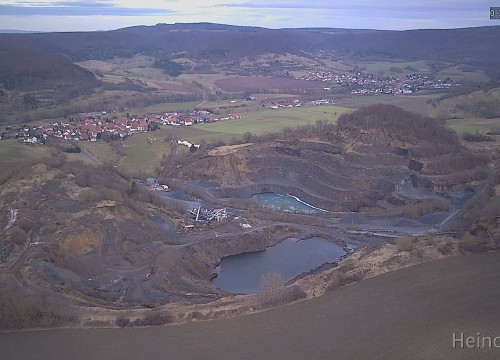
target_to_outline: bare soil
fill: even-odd
[[[337,288],[386,272],[458,254],[463,250],[459,244],[460,234],[454,230],[440,235],[441,223],[430,225],[410,216],[402,217],[401,211],[430,201],[424,196],[420,199],[407,198],[399,189],[404,183],[416,191],[432,192],[436,176],[410,170],[411,153],[400,149],[401,144],[383,131],[352,132],[326,134],[331,140],[321,137],[280,140],[218,148],[208,152],[189,153],[176,159],[179,163],[166,164],[160,181],[168,183],[179,195],[160,198],[140,187],[135,187],[112,172],[80,164],[38,164],[0,187],[0,210],[6,215],[9,207],[17,210],[17,221],[2,240],[2,255],[6,259],[0,266],[0,284],[10,283],[8,293],[22,297],[40,293],[50,294],[51,299],[78,318],[76,326],[115,326],[120,317],[142,322],[151,308],[168,317],[169,322],[181,323],[197,319],[212,319],[247,314],[292,301],[317,297]],[[339,267],[326,267],[291,281],[282,291],[296,294],[291,298],[272,303],[258,296],[236,296],[226,293],[211,283],[216,267],[224,256],[263,250],[290,237],[304,239],[313,236],[324,237],[352,253]],[[261,208],[249,198],[261,191],[294,195],[312,205],[330,211],[313,215],[288,214]],[[231,215],[223,221],[203,225],[195,223],[185,212],[195,203],[210,207],[227,207]],[[478,244],[495,244],[493,233],[479,224],[471,235],[468,247],[473,251]],[[450,180],[451,187],[470,187],[470,178],[458,179],[454,171],[438,176],[438,182]],[[393,218],[367,216],[368,211],[390,209]],[[450,207],[450,218],[457,217],[461,207],[444,198]],[[436,210],[431,207],[421,206],[430,217]],[[242,218],[252,226],[248,230],[240,226]],[[469,219],[462,219],[466,226],[472,225]],[[485,171],[474,167],[468,171]],[[479,184],[473,176],[473,185]]]
[[[213,156],[224,155],[228,155],[236,152],[241,149],[254,144],[249,143],[246,143],[246,144],[233,145],[229,146],[221,146],[216,148],[209,151],[209,154]]]

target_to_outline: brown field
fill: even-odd
[[[500,288],[497,274],[500,270],[500,252],[486,254],[453,257],[384,274],[328,293],[322,297],[269,311],[230,319],[198,322],[153,328],[94,329],[39,331],[0,334],[0,346],[3,358],[10,359],[180,359],[367,359],[375,360],[402,359],[498,359],[499,349],[462,349],[453,347],[453,334],[476,337],[477,331],[483,336],[500,337],[498,325]]]
[[[163,90],[180,93],[193,93],[193,90],[189,88],[176,84],[164,82],[154,81],[148,80],[148,85]]]
[[[240,92],[249,90],[270,89],[322,89],[325,85],[320,82],[316,82],[304,80],[298,80],[289,78],[271,77],[239,77],[235,78],[229,78],[216,81],[216,85],[220,87],[222,90],[230,92]]]
[[[183,85],[187,87],[192,86],[193,81],[197,82],[203,86],[204,90],[214,92],[220,89],[217,87],[216,82],[227,77],[225,75],[217,73],[215,74],[182,74],[172,80]]]
[[[106,82],[117,84],[132,80],[138,81],[148,86],[156,89],[174,93],[191,93],[194,91],[188,87],[175,83],[173,79],[167,75],[160,69],[150,67],[155,59],[144,56],[136,56],[129,59],[117,59],[109,61],[103,61],[91,60],[79,63],[77,64],[88,70],[98,74],[98,78]]]

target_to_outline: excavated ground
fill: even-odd
[[[113,175],[93,185],[81,181],[82,171],[36,165],[25,179],[11,181],[0,188],[0,212],[7,214],[10,207],[18,210],[16,225],[3,232],[0,275],[5,289],[14,289],[20,294],[47,292],[67,303],[118,309],[171,303],[206,304],[229,296],[211,283],[215,268],[224,256],[263,250],[290,237],[303,238],[321,236],[347,249],[356,249],[400,236],[441,232],[450,220],[467,225],[458,213],[465,201],[480,189],[490,170],[481,164],[444,172],[436,171],[430,159],[412,155],[412,146],[396,140],[384,131],[357,131],[326,139],[319,137],[241,145],[191,153],[164,168],[160,181],[170,185],[175,191],[152,203],[147,196],[138,198],[123,179]],[[329,211],[312,215],[269,212],[250,199],[253,195],[266,192],[293,195],[313,206]],[[192,222],[184,210],[197,203],[208,207],[227,206],[231,216],[220,223],[187,227]],[[93,194],[94,187],[106,183],[97,195]],[[297,283],[309,284],[306,276]],[[118,187],[124,191],[105,193]],[[249,223],[250,228],[241,227],[242,222]],[[311,276],[316,281],[322,281],[320,276]],[[439,221],[428,220],[437,216]]]

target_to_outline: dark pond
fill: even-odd
[[[291,238],[263,251],[240,254],[223,258],[216,270],[219,275],[212,281],[214,285],[230,293],[243,294],[253,294],[261,291],[260,283],[263,275],[272,272],[277,272],[283,275],[284,280],[289,280],[301,274],[314,269],[325,263],[333,263],[346,253],[343,248],[323,238],[314,237],[302,240]]]

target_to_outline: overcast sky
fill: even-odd
[[[76,31],[107,30],[136,25],[153,25],[157,23],[196,22],[208,22],[239,25],[247,25],[271,28],[298,27],[315,27],[387,29],[398,30],[426,28],[449,28],[500,25],[500,20],[489,20],[489,6],[500,5],[491,0],[289,0],[141,0],[62,0],[58,1],[42,0],[0,0],[0,29],[48,31]]]

